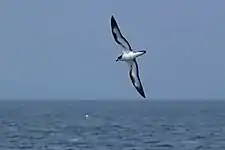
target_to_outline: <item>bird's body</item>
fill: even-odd
[[[131,61],[136,58],[146,53],[146,51],[139,51],[135,52],[132,51],[125,53],[122,54],[122,59],[121,57],[120,61]]]
[[[143,89],[139,76],[138,65],[136,59],[138,57],[146,53],[146,51],[145,50],[139,51],[133,51],[129,43],[123,36],[121,33],[119,28],[116,22],[116,21],[112,15],[111,20],[111,26],[112,32],[114,39],[118,45],[119,44],[122,48],[122,55],[119,56],[116,61],[124,61],[128,64],[129,68],[129,75],[134,86],[141,95],[145,98],[144,90]]]

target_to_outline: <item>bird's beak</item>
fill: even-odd
[[[119,59],[116,59],[116,63],[118,60]]]

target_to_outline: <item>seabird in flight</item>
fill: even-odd
[[[127,62],[127,63],[129,67],[129,75],[131,79],[132,83],[137,90],[140,94],[142,96],[145,98],[146,98],[145,95],[139,76],[138,65],[136,59],[138,57],[146,53],[146,51],[145,50],[139,51],[133,51],[129,43],[124,37],[120,31],[119,27],[116,22],[115,18],[112,15],[111,20],[111,26],[112,34],[116,43],[120,45],[122,48],[122,55],[121,55],[117,58],[116,62],[119,61],[123,61]]]

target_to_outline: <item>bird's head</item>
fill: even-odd
[[[121,54],[116,60],[116,62],[121,60],[122,56]]]

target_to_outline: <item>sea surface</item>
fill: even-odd
[[[70,101],[66,100],[56,101],[0,101],[0,150],[225,150],[225,101],[180,101],[158,101],[144,100],[122,101],[115,101],[111,100],[105,101]]]

